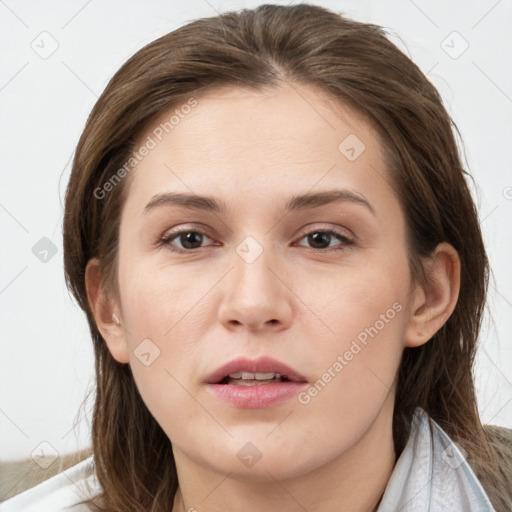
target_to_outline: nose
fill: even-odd
[[[269,330],[273,332],[288,328],[292,320],[293,294],[290,288],[290,278],[274,258],[269,257],[270,250],[264,250],[254,261],[249,262],[235,253],[233,259],[233,268],[224,279],[222,291],[223,294],[218,313],[219,319],[225,327],[231,330],[244,328],[254,331]]]

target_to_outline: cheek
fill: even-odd
[[[162,356],[155,360],[150,366],[146,367],[135,361],[130,364],[136,385],[144,403],[152,416],[173,443],[180,444],[181,439],[186,439],[190,434],[190,426],[194,424],[194,429],[212,428],[203,408],[193,397],[189,385],[173,368],[169,369],[163,358],[165,353],[162,351]]]
[[[386,344],[395,343],[400,344],[405,320],[405,305],[408,300],[408,292],[410,284],[406,255],[397,250],[392,257],[377,254],[363,265],[354,265],[350,267],[335,269],[327,279],[321,269],[297,292],[314,312],[318,312],[317,317],[322,323],[315,321],[315,328],[322,327],[322,334],[317,337],[323,349],[331,349],[338,353],[350,349],[352,341],[357,340],[361,346],[370,347],[369,340],[375,340],[374,351]],[[319,349],[319,356],[324,351]],[[316,287],[311,286],[316,282]]]
[[[361,403],[378,405],[391,390],[403,349],[403,342],[407,318],[406,309],[410,281],[406,253],[398,250],[391,256],[376,255],[374,260],[363,266],[355,267],[332,276],[328,288],[322,286],[321,293],[315,294],[315,309],[329,329],[323,328],[324,334],[315,338],[315,358],[316,376],[318,384],[312,392],[311,402],[316,401],[318,407],[330,407],[333,415],[349,415],[355,419],[354,411]],[[308,338],[314,334],[309,331]]]
[[[208,284],[201,279],[185,279],[179,269],[173,270],[154,265],[149,257],[146,261],[126,261],[120,268],[119,274],[121,293],[123,300],[123,312],[129,332],[131,344],[140,342],[139,339],[148,338],[152,339],[158,344],[163,343],[167,344],[181,328],[180,322],[190,313],[200,308],[199,300],[208,290]]]
[[[191,398],[190,375],[194,375],[196,361],[201,360],[200,342],[204,337],[200,323],[193,319],[205,318],[204,303],[200,299],[207,294],[212,285],[203,279],[190,280],[178,272],[151,266],[126,259],[120,267],[119,277],[123,316],[125,320],[130,357],[130,365],[138,390],[149,411],[167,433],[186,435],[186,426],[191,420],[198,424],[203,421],[204,412],[199,404]],[[173,414],[177,410],[181,411],[179,415]]]

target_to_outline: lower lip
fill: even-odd
[[[225,384],[208,384],[207,389],[215,396],[221,400],[239,408],[263,408],[275,405],[298,394],[307,384],[307,382],[293,382],[290,381],[249,386]]]

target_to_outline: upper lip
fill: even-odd
[[[263,356],[255,360],[245,357],[240,357],[232,360],[218,368],[206,378],[205,382],[212,384],[218,383],[230,374],[239,372],[262,373],[278,373],[283,376],[286,376],[288,380],[299,382],[307,382],[306,378],[287,365],[273,358],[267,356]]]

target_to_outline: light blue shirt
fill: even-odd
[[[409,439],[395,466],[377,512],[495,512],[484,490],[465,458],[462,450],[422,409],[417,408],[413,417]],[[76,465],[0,504],[0,512],[90,512],[92,509],[85,505],[77,504],[88,496],[99,494],[100,487],[95,475],[93,454]]]
[[[496,512],[482,486],[467,461],[461,447],[454,443],[439,425],[419,407],[415,410],[412,422],[410,438],[396,463],[377,512]]]

